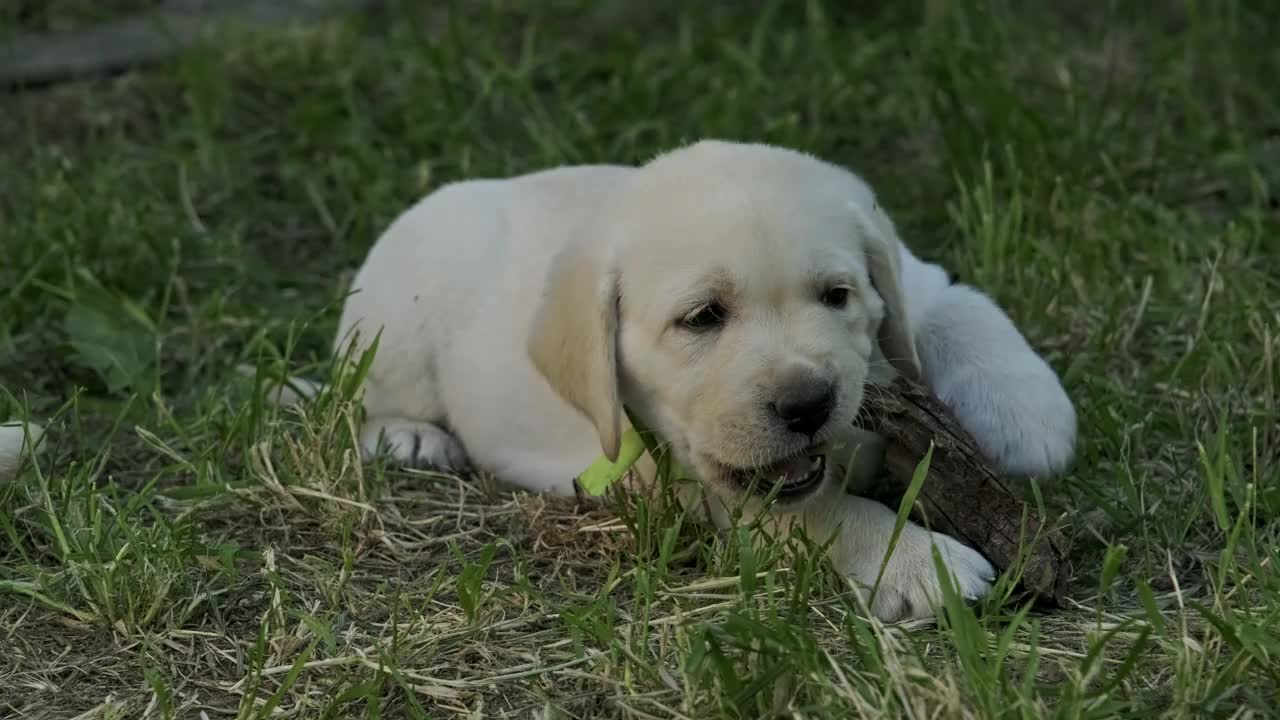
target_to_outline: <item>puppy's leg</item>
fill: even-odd
[[[1077,423],[1076,412],[1057,375],[1033,349],[1005,313],[988,296],[969,286],[950,283],[942,268],[921,261],[902,248],[903,271],[909,315],[926,383],[951,410],[1001,471],[1016,476],[1048,477],[1063,472],[1074,458]]]
[[[429,327],[406,325],[403,318],[397,315],[377,326],[382,330],[381,343],[370,367],[364,387],[363,403],[366,420],[361,432],[361,444],[366,460],[385,449],[394,461],[404,466],[466,473],[471,469],[468,456],[462,444],[448,428],[448,415],[441,391],[435,359],[434,338]],[[383,284],[367,297],[353,296],[344,312],[343,325],[354,324],[353,318],[390,315],[384,306],[392,303],[376,293],[389,291]],[[354,346],[363,352],[362,338],[355,333]],[[345,330],[338,337],[345,338],[352,334]]]
[[[975,600],[989,593],[997,573],[982,555],[957,541],[908,521],[904,526],[886,566],[878,590],[871,603],[871,611],[883,621],[890,622],[930,617],[942,601],[942,587],[932,556],[932,548],[936,546],[956,588],[966,599]],[[822,503],[815,502],[800,514],[811,539],[821,542],[836,534],[829,553],[835,569],[868,589],[874,585],[891,539],[897,515],[882,503],[841,493]]]
[[[368,383],[364,402],[366,420],[361,432],[361,443],[366,460],[384,450],[400,465],[421,469],[432,469],[464,474],[471,472],[473,468],[467,452],[457,436],[448,429],[447,421],[434,378],[428,373],[407,379],[396,375],[405,373],[405,369],[392,363],[390,368],[378,367],[376,361],[374,371],[380,373]]]
[[[446,430],[436,424],[397,417],[371,417],[366,422],[361,434],[361,443],[369,458],[385,448],[396,462],[409,467],[465,472],[469,470],[469,463],[466,452],[459,441]]]
[[[742,522],[760,521],[776,540],[798,525],[817,544],[832,541],[827,554],[835,569],[866,591],[873,587],[890,544],[897,514],[882,503],[847,493],[841,482],[831,482],[801,508],[790,510],[774,506],[770,509],[751,501],[740,508]],[[932,556],[932,547],[937,547],[954,586],[968,601],[987,596],[996,577],[995,569],[981,554],[951,538],[906,521],[886,565],[877,593],[871,600],[871,612],[882,621],[893,622],[931,617],[942,600],[942,587]],[[736,515],[724,497],[704,490],[680,497],[686,507],[704,512],[720,531],[732,530]],[[769,537],[757,536],[756,543],[771,542]]]

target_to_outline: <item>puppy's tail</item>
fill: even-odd
[[[295,377],[286,377],[281,380],[279,385],[269,390],[266,395],[267,402],[280,407],[288,407],[300,404],[313,398],[325,389],[326,385],[308,379]],[[253,378],[257,376],[257,369],[251,365],[237,365],[237,372],[245,377]]]
[[[6,482],[15,477],[23,461],[32,450],[39,451],[44,434],[43,428],[38,424],[29,422],[24,425],[21,421],[0,422],[0,482]],[[280,407],[294,406],[310,400],[325,389],[326,385],[305,378],[285,377],[276,387],[268,389],[265,401]],[[258,369],[248,365],[241,365],[236,368],[239,374],[252,378],[256,377]]]
[[[0,482],[6,482],[15,477],[24,458],[34,448],[37,452],[40,448],[40,442],[43,437],[43,429],[35,423],[28,423],[24,426],[22,422],[15,421],[0,424]]]

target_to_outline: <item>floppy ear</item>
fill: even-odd
[[[884,305],[885,314],[878,331],[879,345],[884,356],[898,372],[912,380],[919,380],[921,376],[920,365],[907,315],[904,295],[902,290],[899,258],[896,244],[874,235],[867,240],[868,269],[873,287],[880,296]]]
[[[619,296],[617,273],[611,266],[604,243],[573,242],[556,257],[549,272],[543,297],[536,311],[527,342],[527,351],[534,366],[560,397],[584,414],[596,427],[603,452],[612,461],[618,457],[621,429],[621,413],[617,369],[617,339]]]

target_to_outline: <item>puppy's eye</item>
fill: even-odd
[[[824,292],[821,299],[824,304],[833,308],[844,308],[848,302],[851,289],[846,286],[837,286],[831,288]]]
[[[699,307],[692,312],[682,318],[681,323],[685,328],[693,330],[709,330],[720,326],[724,323],[727,313],[724,307],[718,303],[709,303]]]

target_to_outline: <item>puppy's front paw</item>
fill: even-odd
[[[1064,472],[1074,459],[1077,430],[1077,412],[1054,374],[1046,367],[1030,369],[1041,371],[1022,374],[1011,372],[1001,375],[982,369],[952,371],[933,389],[939,399],[950,408],[981,449],[1003,472],[1013,476],[1047,478]]]
[[[371,457],[384,448],[396,462],[404,466],[423,469],[435,469],[463,473],[469,471],[469,462],[466,452],[455,437],[437,425],[401,419],[375,419],[368,420],[362,432],[361,441],[367,457]]]
[[[986,596],[990,591],[996,575],[995,569],[982,555],[950,537],[915,526],[908,526],[900,537],[894,552],[890,558],[871,606],[872,611],[882,622],[896,622],[931,617],[943,601],[942,587],[932,555],[931,547],[936,545],[956,588],[966,600],[974,601]],[[874,571],[866,583],[874,582]]]
[[[982,450],[1002,471],[1013,476],[1046,478],[1064,472],[1074,459],[1077,428],[1076,412],[1056,373],[1033,349],[1005,313],[989,297],[965,285],[951,285],[931,305],[919,329],[917,345],[928,384],[936,396],[951,409]]]

